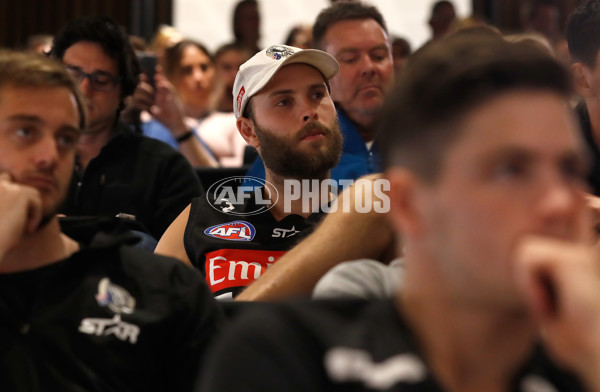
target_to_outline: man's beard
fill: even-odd
[[[308,123],[288,138],[276,136],[274,132],[261,128],[255,121],[255,129],[260,145],[261,156],[266,167],[274,173],[282,177],[299,179],[308,178],[325,178],[331,168],[337,165],[342,153],[343,139],[338,124],[336,120],[328,127],[319,122]],[[324,134],[324,142],[329,141],[324,148],[301,150],[297,148],[299,143],[311,143],[309,142],[301,142],[302,138],[314,131],[316,128]]]

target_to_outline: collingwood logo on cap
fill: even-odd
[[[294,52],[290,49],[286,47],[280,46],[273,46],[266,50],[266,56],[276,60],[281,60],[279,59],[285,58],[294,54]]]

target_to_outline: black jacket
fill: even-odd
[[[145,137],[130,130],[124,124],[117,124],[114,135],[102,149],[99,155],[90,161],[85,171],[76,169],[71,184],[67,200],[61,212],[69,216],[114,216],[119,213],[133,215],[154,238],[159,239],[170,224],[193,199],[201,194],[201,185],[193,169],[183,156],[166,144],[157,140]]]
[[[34,270],[0,275],[0,391],[173,391],[190,390],[209,343],[222,325],[221,311],[197,271],[176,260],[160,256],[125,245],[132,238],[126,234],[116,237],[99,231],[89,243],[81,243],[82,249],[67,259]],[[85,238],[94,231],[79,229]]]

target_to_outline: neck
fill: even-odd
[[[376,124],[378,119],[378,113],[366,112],[355,111],[353,112],[346,112],[346,114],[350,120],[354,123],[358,131],[365,142],[372,141],[374,137]]]
[[[278,194],[279,197],[273,208],[270,211],[277,220],[281,220],[286,216],[292,214],[300,215],[305,218],[311,215],[314,211],[318,211],[321,205],[332,199],[327,182],[325,180],[329,179],[329,171],[310,179],[299,179],[280,176],[274,173],[270,170],[266,168],[266,178],[268,187],[272,187],[278,192],[276,193],[269,189],[270,194]],[[293,180],[286,183],[286,180]]]
[[[59,226],[57,218],[53,218],[48,224],[31,234],[23,237],[21,241],[4,256],[0,264],[0,273],[12,273],[35,269],[47,265],[52,264],[69,257],[79,249],[79,244],[62,233]]]
[[[201,107],[190,105],[184,105],[184,110],[185,114],[187,117],[191,117],[195,119],[201,119],[207,116],[208,112],[208,108],[206,107]]]
[[[87,167],[90,161],[97,156],[104,145],[109,141],[113,134],[114,130],[114,120],[108,125],[108,123],[89,126],[79,139],[77,147],[77,153],[83,168]]]
[[[586,98],[585,103],[589,115],[592,134],[597,146],[600,148],[600,98]]]
[[[423,353],[439,382],[449,391],[507,391],[518,367],[523,364],[531,353],[536,335],[534,327],[528,317],[521,312],[500,310],[492,304],[485,305],[463,302],[454,295],[430,273],[420,274],[419,267],[413,268],[418,263],[422,264],[428,260],[420,260],[411,264],[407,253],[408,264],[402,292],[396,298],[402,313],[416,336]],[[425,282],[421,277],[428,277],[429,281]]]

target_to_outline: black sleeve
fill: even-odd
[[[214,299],[206,284],[195,269],[182,264],[172,271],[170,278],[170,285],[174,287],[173,298],[175,311],[174,318],[171,324],[172,328],[167,332],[167,336],[172,336],[171,357],[163,359],[166,365],[165,374],[169,375],[173,391],[191,391],[198,373],[198,369],[203,367],[209,346],[219,331],[223,330],[225,322],[224,315],[220,306]]]
[[[210,353],[209,358],[196,386],[196,392],[215,392],[220,391],[235,392],[239,391],[250,392],[321,392],[332,391],[324,375],[321,352],[315,340],[299,329],[293,319],[286,319],[285,315],[273,313],[271,308],[254,309],[243,316],[230,328],[224,333]]]
[[[182,155],[175,151],[167,157],[163,169],[160,174],[161,178],[156,180],[160,182],[159,193],[156,198],[154,221],[154,230],[153,234],[158,240],[169,226],[192,200],[192,199],[201,196],[202,190],[200,181],[192,167]]]

